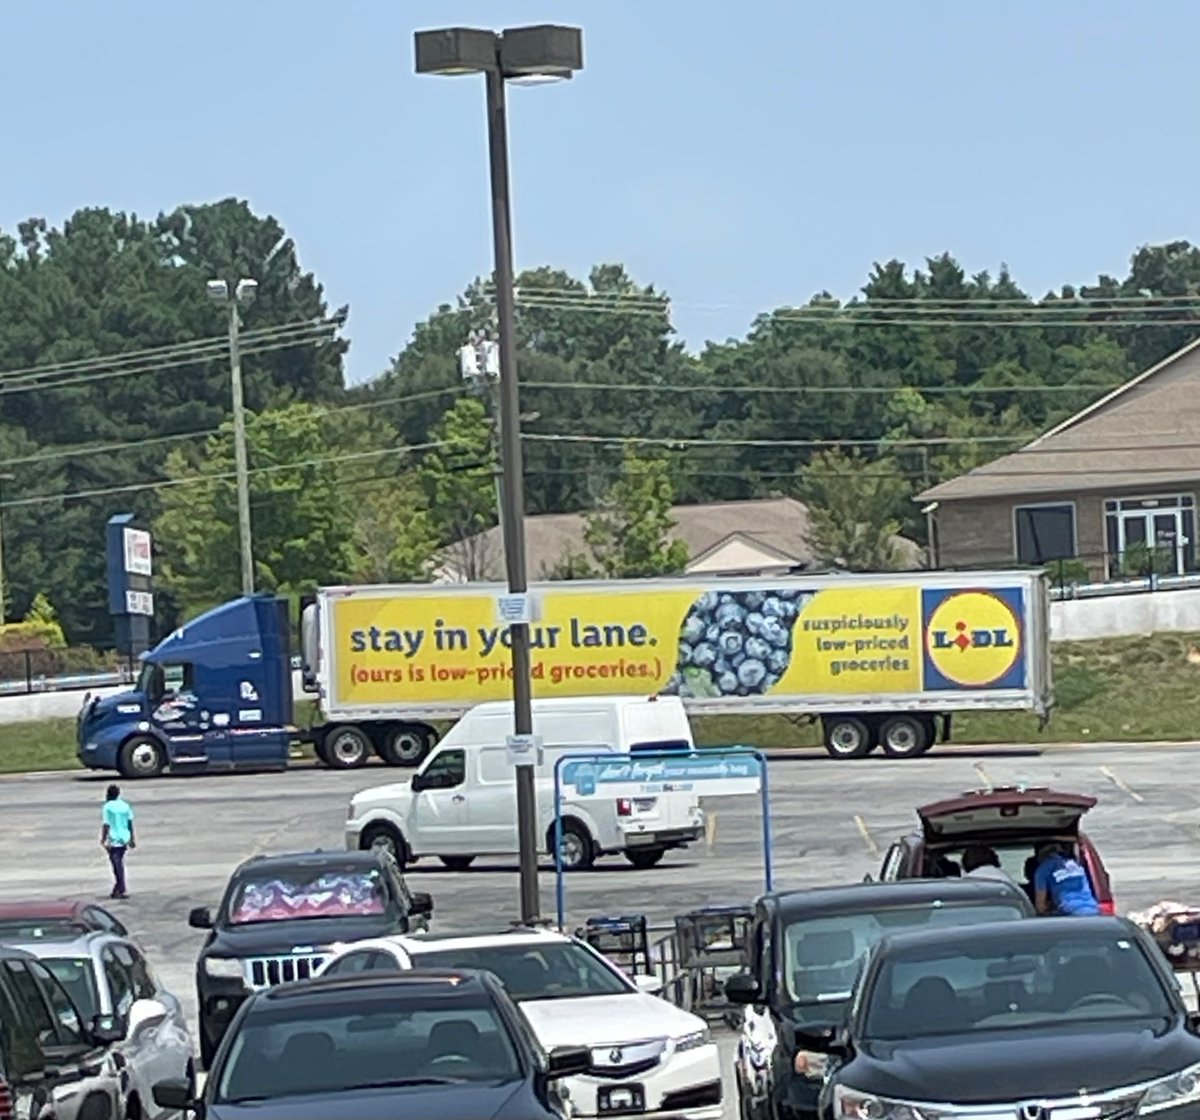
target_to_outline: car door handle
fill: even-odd
[[[465,796],[460,794],[454,794],[452,797],[452,801],[457,802],[461,802],[465,801]]]

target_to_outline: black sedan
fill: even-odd
[[[286,984],[253,995],[238,1011],[217,1054],[201,1101],[190,1100],[186,1082],[169,1080],[154,1087],[157,1104],[218,1120],[419,1120],[442,1116],[465,1120],[560,1120],[566,1113],[555,1087],[557,1079],[586,1072],[591,1064],[587,1049],[559,1049],[545,1056],[499,982],[488,973],[464,970],[369,974]]]
[[[830,1054],[835,1061],[821,1092],[821,1116],[878,1120],[935,1120],[1064,1117],[1194,1119],[1200,1115],[1200,1037],[1162,954],[1144,933],[1122,918],[1092,917],[1042,919],[900,935],[881,941],[871,952],[845,1027],[806,1039],[805,1045]]]

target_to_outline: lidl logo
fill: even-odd
[[[925,639],[924,662],[926,688],[932,690],[955,690],[989,688],[1020,688],[1025,686],[1025,668],[1023,619],[1024,613],[1023,590],[1018,588],[927,591],[922,592]]]

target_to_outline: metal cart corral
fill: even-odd
[[[732,1024],[740,1018],[740,1009],[729,1003],[724,994],[724,983],[727,978],[746,969],[749,963],[749,933],[753,912],[748,905],[701,908],[675,917],[675,938],[678,949],[677,961],[682,980],[679,986],[680,1006],[709,1020],[723,1019]]]
[[[649,941],[649,928],[645,914],[612,916],[598,916],[587,919],[584,926],[576,931],[575,936],[584,941],[632,976],[653,974]]]

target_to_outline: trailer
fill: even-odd
[[[841,759],[861,758],[877,748],[896,759],[919,756],[950,735],[955,711],[1023,710],[1048,719],[1053,700],[1049,653],[1049,595],[1044,572],[1002,571],[676,578],[542,583],[530,587],[533,696],[537,698],[627,695],[678,695],[690,714],[777,714],[820,723],[827,753]],[[302,687],[315,698],[320,715],[307,730],[293,727],[290,628],[282,603],[262,595],[233,601],[183,626],[147,654],[138,689],[85,706],[78,729],[82,765],[141,777],[163,771],[286,764],[289,745],[298,737],[311,743],[322,762],[334,768],[358,768],[375,755],[392,766],[417,767],[435,743],[441,728],[481,702],[511,698],[510,626],[501,619],[507,589],[499,584],[337,586],[321,589],[301,614]]]

